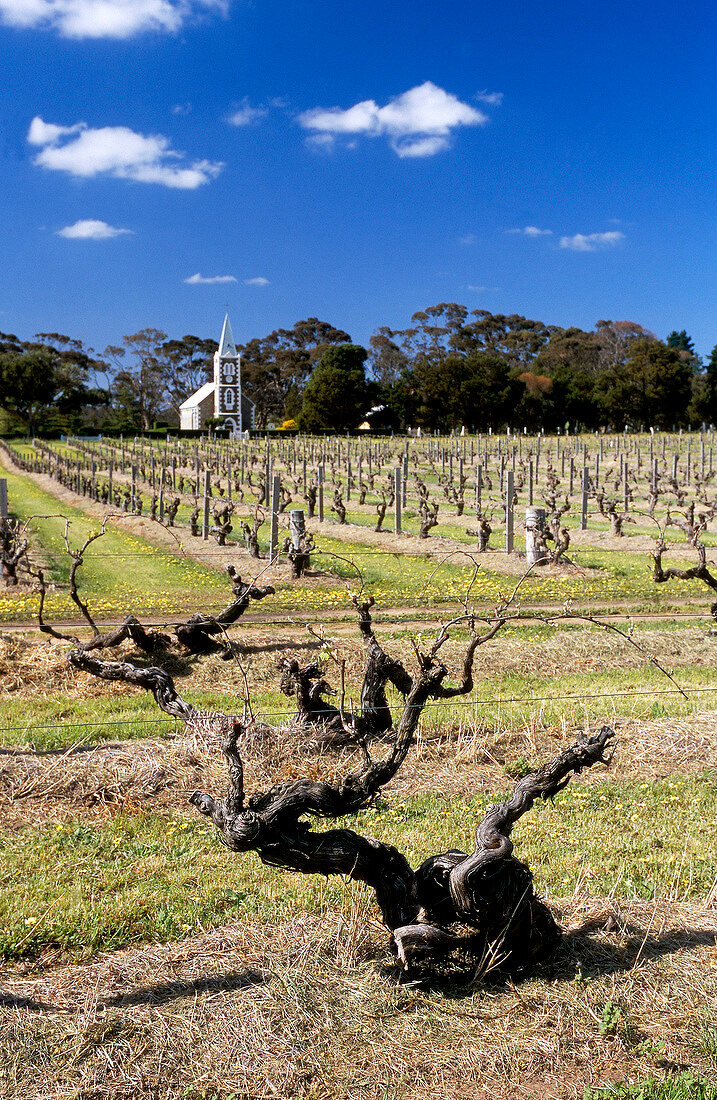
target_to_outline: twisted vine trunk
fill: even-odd
[[[461,695],[472,688],[472,663],[477,646],[495,634],[505,620],[498,620],[484,636],[473,635],[465,653],[461,683],[444,685],[447,669],[436,657],[448,634],[444,627],[428,654],[419,654],[418,672],[411,678],[401,663],[386,655],[374,635],[369,611],[373,601],[355,602],[373,676],[368,709],[362,714],[367,727],[385,725],[388,709],[383,688],[389,680],[406,696],[390,750],[383,760],[373,760],[362,737],[363,766],[336,783],[303,778],[276,783],[267,791],[245,796],[240,743],[256,723],[227,715],[200,710],[180,697],[171,677],[159,667],[141,669],[129,663],[108,663],[78,647],[68,655],[73,665],[102,679],[132,683],[152,692],[160,709],[221,744],[228,766],[228,787],[223,799],[195,790],[189,801],[215,824],[223,845],[234,852],[255,852],[264,863],[285,870],[326,875],[339,874],[371,886],[402,965],[408,969],[419,956],[431,958],[456,948],[469,949],[486,963],[516,974],[547,954],[561,935],[549,909],[535,894],[530,869],[514,857],[510,836],[514,823],[532,807],[536,798],[553,798],[581,769],[610,760],[613,731],[606,727],[595,737],[581,738],[541,768],[522,779],[508,801],[489,807],[476,831],[475,852],[467,853],[454,849],[430,857],[415,871],[397,847],[345,828],[313,832],[316,819],[336,819],[369,806],[404,763],[427,700]]]

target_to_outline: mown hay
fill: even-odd
[[[545,972],[517,986],[490,986],[456,976],[437,986],[398,985],[388,957],[385,969],[375,966],[383,931],[370,919],[364,895],[355,890],[346,910],[293,920],[275,928],[253,923],[225,927],[181,942],[100,955],[87,964],[67,967],[17,966],[7,972],[0,1014],[0,1062],[6,1072],[0,1095],[15,1100],[154,1100],[193,1096],[352,1098],[417,1097],[459,1098],[580,1097],[585,1086],[680,1064],[713,1074],[717,1065],[703,1040],[717,993],[717,912],[687,905],[652,905],[585,898],[558,904],[568,936]],[[615,1027],[605,1028],[605,1006],[614,1007]]]

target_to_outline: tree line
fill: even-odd
[[[243,391],[255,403],[257,428],[286,425],[306,432],[351,430],[366,421],[375,429],[402,431],[410,427],[447,432],[464,427],[470,431],[530,430],[669,429],[717,422],[717,345],[703,363],[685,330],[671,332],[663,342],[637,322],[600,320],[591,331],[545,324],[519,315],[493,314],[454,303],[441,303],[414,314],[405,330],[378,327],[367,348],[352,343],[349,333],[313,316],[241,345]],[[148,327],[99,352],[59,333],[40,333],[30,342],[0,332],[0,407],[5,413],[5,429],[18,428],[32,434],[60,430],[141,430],[179,423],[179,405],[212,376],[217,341],[192,335],[174,338]]]

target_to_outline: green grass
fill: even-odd
[[[92,545],[78,574],[81,595],[89,600],[92,613],[98,616],[123,616],[130,612],[140,615],[182,612],[206,604],[208,596],[220,606],[230,592],[226,579],[220,572],[203,566],[182,555],[169,553],[121,529],[120,521],[108,526],[105,535]],[[29,528],[33,561],[42,558],[47,580],[67,585],[71,562],[64,545],[65,518],[70,520],[69,538],[72,549],[79,547],[89,534],[100,530],[100,523],[77,508],[62,504],[28,479],[0,468],[7,481],[11,514],[24,520],[32,517]],[[34,617],[37,606],[37,595],[0,590],[0,622],[25,621]],[[50,621],[77,617],[77,610],[62,588],[48,593],[45,617]]]
[[[56,946],[76,957],[140,942],[175,939],[221,923],[254,918],[274,922],[339,905],[348,887],[341,879],[281,873],[261,865],[255,855],[235,856],[224,850],[215,831],[203,821],[141,813],[97,823],[66,823],[8,833],[2,839],[4,858],[0,886],[0,954],[8,961]],[[714,880],[717,842],[717,787],[710,776],[628,785],[605,783],[568,787],[553,803],[539,804],[514,829],[515,853],[533,868],[538,889],[554,896],[583,893],[642,899],[703,897]],[[490,802],[505,796],[504,792],[466,801],[429,794],[387,799],[342,821],[348,827],[399,846],[414,867],[430,854],[458,845],[470,851],[473,830]]]
[[[441,562],[441,545],[431,538],[425,545],[426,554],[410,555],[380,551],[371,545],[333,538],[329,522],[318,536],[313,564],[331,577],[328,587],[315,588],[288,583],[277,585],[277,595],[265,605],[266,611],[308,612],[347,607],[346,588],[355,592],[362,580],[380,604],[398,606],[455,602],[463,598],[474,569],[469,556],[475,542],[464,533],[471,520],[470,516],[441,525],[436,533],[459,539],[465,545],[465,553],[453,551]],[[218,595],[225,587],[221,572],[198,565],[182,555],[165,551],[122,531],[120,522],[88,553],[79,583],[87,596],[98,615],[122,615],[129,606],[135,613],[175,614],[196,608],[207,590]],[[568,600],[578,609],[611,608],[624,605],[635,610],[679,610],[688,599],[696,609],[704,605],[706,618],[709,604],[707,588],[697,581],[657,585],[651,579],[649,554],[630,552],[628,535],[623,552],[573,548],[570,556],[575,563],[595,571],[594,576],[548,575],[537,570],[525,580],[519,597],[524,606],[561,606]],[[63,511],[72,521],[71,535],[75,546],[98,525],[79,508],[62,506],[27,477],[7,473],[12,511],[21,517]],[[470,594],[473,602],[487,610],[514,587],[517,578],[501,574],[502,552],[478,556],[481,568]],[[51,578],[66,583],[70,565],[61,539],[65,524],[60,519],[32,521],[35,537],[45,550]],[[0,621],[26,621],[34,613],[34,598],[0,595]],[[63,592],[56,592],[48,600],[50,615],[73,618],[74,609]],[[370,516],[358,512],[349,514],[362,528],[374,524]],[[262,551],[267,552],[269,532],[266,523],[259,534]],[[498,549],[502,544],[502,533],[497,531],[491,543]],[[186,526],[175,528],[179,538],[188,538]],[[519,523],[516,529],[516,548],[522,548]]]
[[[0,699],[0,745],[28,749],[40,752],[64,749],[77,744],[91,745],[109,741],[170,736],[173,732],[183,730],[183,726],[160,712],[151,696],[145,693],[85,699],[59,695],[32,699],[17,697]]]
[[[690,1070],[659,1079],[653,1078],[632,1084],[624,1082],[598,1088],[588,1087],[584,1091],[583,1100],[717,1100],[717,1084],[696,1076]]]
[[[689,697],[685,699],[656,667],[625,669],[605,665],[599,672],[560,675],[515,672],[483,673],[470,696],[447,703],[428,701],[422,721],[424,736],[462,734],[489,738],[505,731],[554,730],[583,725],[587,719],[610,720],[616,716],[654,719],[687,715],[704,708],[717,679],[717,669],[708,666],[677,668],[674,676]],[[0,745],[25,747],[39,751],[66,748],[76,743],[95,744],[111,740],[169,736],[184,727],[160,712],[150,694],[138,690],[132,693],[87,699],[62,695],[0,698]],[[192,689],[192,680],[177,679],[179,693],[197,706],[232,713],[242,711],[242,696],[222,688],[222,672],[227,666],[218,665],[214,691]],[[257,716],[277,726],[294,713],[293,702],[278,690],[278,674],[275,687],[252,689],[252,705]],[[389,693],[396,713],[400,713],[402,698],[395,692]],[[349,698],[357,703],[359,688],[357,684],[349,686]],[[334,680],[334,670],[329,666],[328,678]]]

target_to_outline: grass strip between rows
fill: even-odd
[[[99,823],[54,823],[6,834],[2,839],[4,858],[0,886],[0,955],[6,960],[35,955],[52,946],[79,956],[143,941],[168,941],[229,921],[256,918],[272,922],[338,905],[347,890],[359,890],[341,880],[282,873],[263,867],[256,858],[231,856],[205,822],[141,812],[120,815]],[[579,893],[622,898],[690,900],[704,898],[714,883],[717,842],[717,785],[712,775],[637,783],[569,787],[552,803],[540,803],[515,828],[516,855],[532,866],[538,888],[554,898]],[[430,854],[458,845],[470,850],[473,830],[488,803],[506,796],[498,793],[470,801],[430,794],[389,799],[342,821],[345,826],[397,845],[415,866]]]

